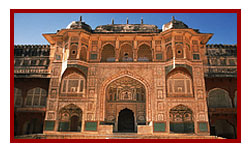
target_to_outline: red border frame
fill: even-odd
[[[241,143],[241,9],[10,9],[10,143]],[[237,105],[237,139],[14,139],[14,14],[16,13],[237,13],[237,100],[238,98]]]

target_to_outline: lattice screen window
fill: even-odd
[[[192,81],[191,77],[187,74],[183,73],[185,72],[180,72],[178,71],[169,76],[167,80],[167,89],[168,96],[184,96],[191,97],[193,94],[192,85]]]
[[[27,93],[27,95],[25,101],[25,105],[28,106],[45,106],[46,104],[47,97],[47,93],[46,90],[42,89],[43,88],[35,87],[37,88],[30,89]]]
[[[82,76],[76,73],[74,73],[68,76],[63,79],[62,84],[61,92],[64,93],[85,93],[85,78]]]
[[[122,46],[121,45],[120,56],[120,61],[123,62],[132,62],[133,60],[133,54],[132,47],[133,46],[126,44]]]
[[[17,106],[21,106],[23,98],[22,97],[22,91],[20,89],[16,88],[14,88],[14,105]]]
[[[148,62],[146,61],[152,61],[152,51],[150,47],[148,45],[144,44],[140,46],[138,52],[137,56],[138,54],[138,61],[143,62],[144,61]]]

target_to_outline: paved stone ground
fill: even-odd
[[[158,135],[139,135],[135,133],[114,133],[116,134],[106,135],[95,135],[77,134],[79,135],[73,134],[63,134],[59,135],[53,134],[52,135],[36,134],[29,135],[15,136],[15,139],[222,139],[224,138],[213,136],[205,136],[191,135],[187,135],[181,134],[183,135],[178,134]]]

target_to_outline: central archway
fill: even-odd
[[[146,125],[146,91],[145,87],[142,83],[137,80],[127,76],[125,76],[115,80],[108,85],[106,89],[105,99],[105,118],[104,123],[107,124],[112,124],[113,126],[113,131],[116,132],[136,132],[137,130],[137,125]],[[127,121],[128,122],[123,122],[123,121]],[[131,123],[131,127],[129,127],[130,125]]]
[[[119,112],[118,123],[118,132],[135,132],[135,123],[134,114],[132,110],[126,108]]]

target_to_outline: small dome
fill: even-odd
[[[185,29],[190,28],[188,26],[181,21],[175,20],[174,16],[173,18],[172,16],[172,20],[166,24],[163,25],[162,30],[163,31],[165,31],[171,29]]]
[[[69,24],[66,28],[67,29],[83,29],[89,32],[93,31],[92,30],[92,29],[89,25],[84,22],[83,23],[80,17],[80,21],[74,21]]]

